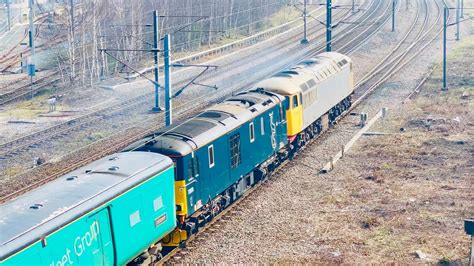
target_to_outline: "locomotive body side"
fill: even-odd
[[[256,87],[271,91],[285,96],[288,102],[287,110],[288,130],[288,137],[291,142],[295,140],[298,134],[302,133],[310,127],[319,127],[319,131],[323,128],[319,120],[326,114],[334,112],[336,107],[340,104],[349,105],[350,96],[353,92],[352,63],[349,57],[334,52],[320,54],[314,58],[303,61],[299,64],[287,70],[277,73],[272,77],[257,84]]]
[[[311,73],[313,77],[303,87],[308,89],[303,90],[303,128],[307,128],[318,119],[328,112],[335,106],[353,93],[352,74],[352,69],[350,59],[342,54],[330,53],[330,56],[326,54],[320,55],[320,57],[326,57],[327,59],[322,68],[314,64],[309,65],[308,69]],[[311,80],[315,81],[316,85],[311,87],[310,84],[314,84]]]
[[[95,162],[2,205],[0,219],[1,233],[0,259],[1,265],[119,265],[126,264],[166,235],[175,228],[174,172],[171,160],[161,155],[138,152],[131,152],[112,155]]]
[[[285,114],[284,109],[285,102],[283,97],[272,93],[261,91],[251,91],[236,95],[219,104],[212,107],[190,120],[157,133],[155,137],[149,138],[145,144],[141,143],[135,148],[131,145],[131,149],[161,153],[172,158],[176,166],[176,196],[178,228],[173,234],[163,240],[163,245],[172,247],[176,246],[212,218],[214,214],[224,208],[241,195],[250,187],[264,177],[268,168],[277,167],[272,165],[278,158],[278,152],[286,147],[287,143]]]

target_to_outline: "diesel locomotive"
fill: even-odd
[[[353,91],[352,62],[347,56],[330,51],[308,59],[257,84],[255,88],[235,95],[188,120],[164,129],[132,144],[122,151],[92,163],[0,206],[0,265],[32,264],[58,266],[78,264],[110,265],[141,264],[156,260],[171,249],[181,245],[220,212],[256,184],[264,180],[284,161],[290,159],[311,139],[335,122],[337,117],[350,107]]]

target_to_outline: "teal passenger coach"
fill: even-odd
[[[176,227],[176,219],[174,187],[174,169],[172,161],[163,155],[144,152],[126,152],[115,154],[99,160],[0,206],[0,265],[49,265],[54,266],[79,265],[122,265],[129,262],[156,243],[160,239],[171,232]]]

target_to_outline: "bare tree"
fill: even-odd
[[[159,27],[161,34],[172,33],[172,45],[175,51],[191,51],[200,49],[204,45],[209,46],[225,38],[252,34],[266,26],[265,20],[286,6],[289,0],[145,0],[141,1],[115,0],[106,1],[100,0],[56,0],[56,11],[52,25],[48,27],[48,34],[56,39],[65,40],[59,45],[53,46],[51,50],[56,62],[64,81],[78,85],[92,85],[99,79],[125,70],[122,65],[113,60],[103,53],[99,53],[99,48],[109,47],[128,50],[115,54],[119,59],[139,67],[150,62],[151,56],[146,53],[131,50],[150,48],[152,41],[152,29],[146,25],[151,23],[152,17],[151,10],[158,10],[161,16]],[[199,16],[206,17],[198,22],[192,23]]]

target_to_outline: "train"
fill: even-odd
[[[352,61],[345,55],[334,52],[327,52],[305,60],[258,83],[251,89],[234,95],[181,123],[174,124],[131,144],[122,151],[96,161],[5,203],[0,206],[0,265],[30,264],[60,266],[79,264],[108,265],[141,265],[157,261],[172,249],[185,244],[188,238],[199,231],[217,215],[259,182],[266,180],[284,161],[292,159],[306,143],[336,122],[337,118],[351,106],[351,98],[354,91]]]

